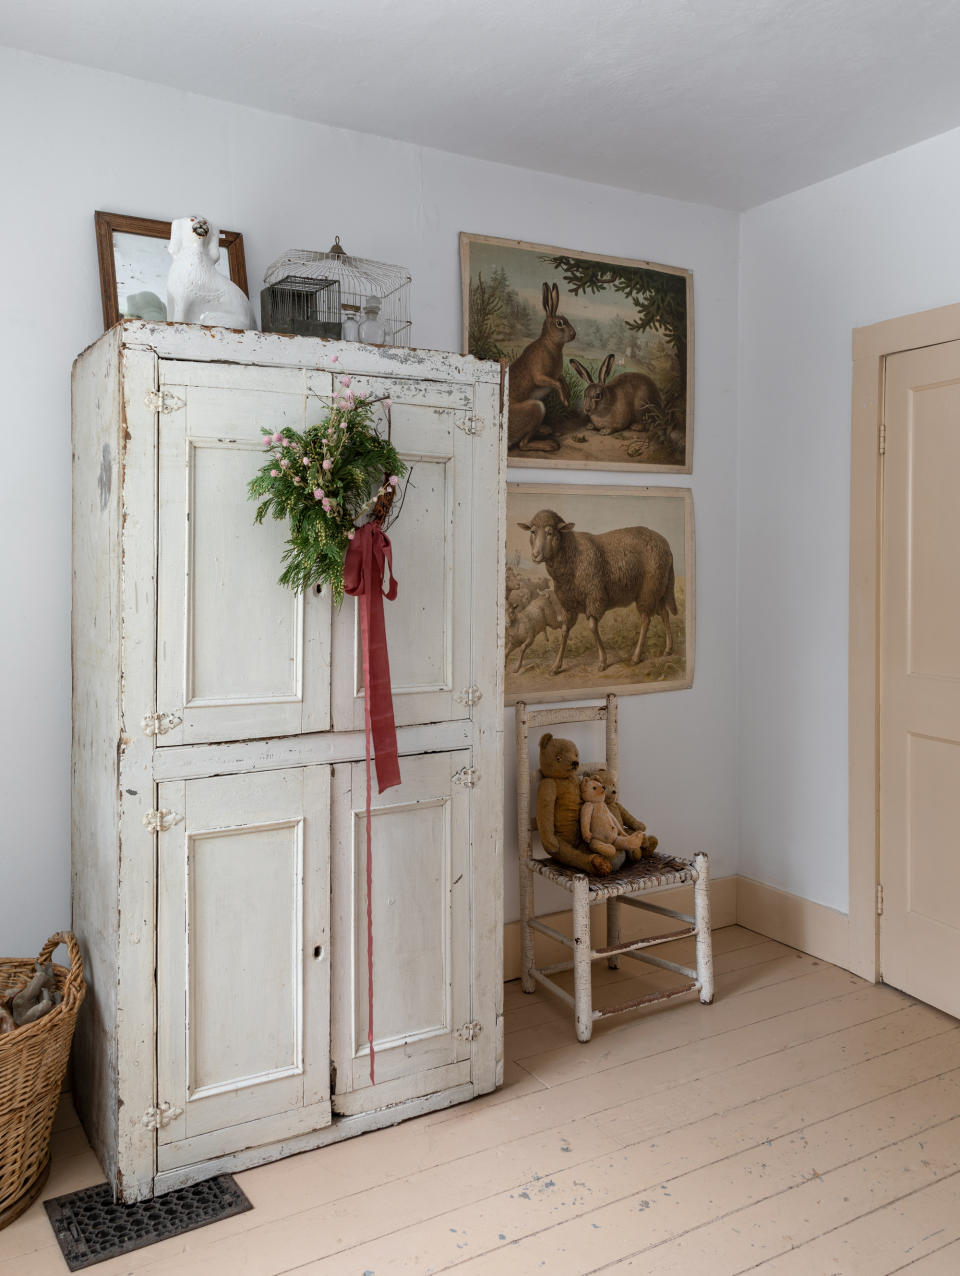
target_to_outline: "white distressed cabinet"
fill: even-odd
[[[109,331],[76,361],[73,380],[74,524],[73,671],[73,924],[83,950],[90,992],[77,1029],[74,1092],[84,1125],[119,1199],[127,1202],[352,1135],[489,1091],[502,1080],[502,579],[504,544],[504,445],[500,367],[464,357],[199,327],[127,322]],[[390,395],[392,439],[413,470],[404,509],[390,532],[401,593],[386,611],[403,783],[372,800],[376,1086],[369,1081],[365,841],[364,693],[355,603],[332,609],[329,594],[295,596],[277,585],[285,525],[255,525],[245,486],[262,459],[262,429],[303,428],[321,416],[345,372],[359,395]]]

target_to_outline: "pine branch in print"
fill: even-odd
[[[461,234],[461,261],[465,350],[479,358],[505,360],[509,366],[508,440],[510,464],[686,473],[692,470],[693,304],[690,271],[609,257],[595,257],[523,242]]]
[[[688,489],[512,484],[508,486],[507,531],[505,681],[507,702],[571,699],[610,693],[628,694],[690,687],[693,678],[695,613],[695,557],[692,496]]]

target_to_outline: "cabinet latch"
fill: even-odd
[[[478,686],[474,685],[469,687],[454,697],[456,701],[463,704],[468,707],[472,707],[482,699],[483,692]]]
[[[468,788],[476,787],[480,780],[480,772],[474,768],[463,768],[452,776],[452,782]]]
[[[457,1038],[461,1040],[472,1041],[476,1039],[480,1034],[482,1030],[482,1024],[478,1021],[471,1021],[461,1027],[456,1033]]]
[[[163,713],[150,713],[143,716],[141,723],[144,733],[149,736],[163,735],[181,725],[183,721],[182,710]]]
[[[167,390],[150,389],[145,394],[145,404],[149,410],[163,414],[170,414],[185,406],[185,400],[171,391]]]
[[[157,809],[146,813],[143,817],[143,824],[149,832],[157,833],[167,831],[175,825],[183,820],[184,816],[169,809]]]
[[[483,418],[476,416],[469,416],[462,418],[456,418],[456,426],[463,432],[468,435],[473,436],[479,435],[482,431],[483,427]]]
[[[167,1126],[183,1114],[183,1109],[168,1102],[163,1102],[158,1105],[148,1108],[141,1118],[140,1124],[147,1129],[158,1130]]]

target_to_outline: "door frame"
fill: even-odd
[[[883,521],[883,457],[880,451],[887,356],[960,339],[960,304],[954,304],[853,329],[851,469],[849,685],[849,969],[875,982],[880,978],[878,890],[879,876],[879,741],[881,606],[881,540]]]

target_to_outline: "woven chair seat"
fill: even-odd
[[[639,861],[628,862],[619,870],[607,876],[588,877],[591,902],[675,885],[695,883],[699,877],[692,860],[662,856],[654,854]],[[569,891],[573,891],[575,882],[582,880],[585,874],[551,859],[532,858],[531,866],[535,872]]]

